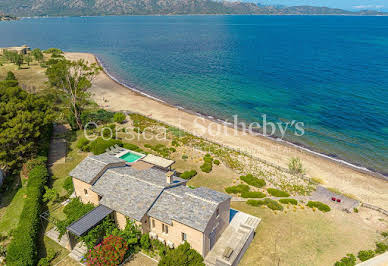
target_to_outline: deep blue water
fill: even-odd
[[[262,121],[261,115],[266,114],[268,120],[276,122],[297,120],[304,123],[306,134],[298,138],[291,129],[284,139],[309,147],[314,150],[387,174],[388,170],[388,17],[306,16],[136,16],[131,17],[89,17],[25,19],[20,21],[0,23],[0,46],[6,46],[27,44],[32,47],[46,48],[57,47],[67,51],[83,51],[97,54],[111,74],[127,84],[173,104],[222,119],[230,119],[236,113],[242,121]]]

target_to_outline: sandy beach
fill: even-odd
[[[388,181],[378,178],[372,173],[361,171],[328,158],[323,157],[293,146],[274,140],[264,137],[238,134],[236,137],[233,128],[227,128],[224,134],[213,136],[207,133],[203,134],[205,138],[232,148],[242,150],[255,156],[261,159],[286,168],[291,157],[299,157],[302,161],[307,175],[312,178],[318,178],[324,181],[324,186],[338,189],[343,193],[352,194],[358,199],[364,202],[388,209]],[[196,115],[145,96],[129,89],[112,80],[106,73],[102,72],[97,75],[94,81],[91,89],[92,97],[101,107],[113,111],[127,110],[139,113],[154,119],[162,121],[170,125],[180,128],[197,135],[202,131],[203,127],[217,127],[216,123],[210,119],[200,118]],[[85,53],[66,53],[66,57],[71,60],[84,59],[90,62],[96,62],[94,55]]]

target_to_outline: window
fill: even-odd
[[[217,207],[216,214],[217,219],[219,216],[219,209]]]
[[[87,195],[88,195],[88,193],[87,189],[84,189],[84,194]]]
[[[166,234],[168,234],[168,226],[164,224],[162,224],[162,232]]]
[[[187,237],[186,233],[181,232],[183,233],[181,233],[182,238],[182,242],[183,242],[187,241]]]
[[[156,227],[155,226],[155,221],[156,220],[152,219],[152,228]]]

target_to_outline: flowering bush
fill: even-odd
[[[119,265],[123,260],[128,248],[126,241],[122,237],[110,235],[105,238],[102,242],[89,251],[86,257],[86,262],[88,266],[91,265],[101,266],[104,265]]]

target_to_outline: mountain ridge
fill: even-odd
[[[169,15],[200,14],[251,14],[274,15],[388,15],[388,13],[366,10],[355,12],[335,8],[308,6],[270,6],[244,2],[219,1],[207,0],[31,0],[0,0],[0,12],[20,17],[37,16],[87,16],[110,15]]]

